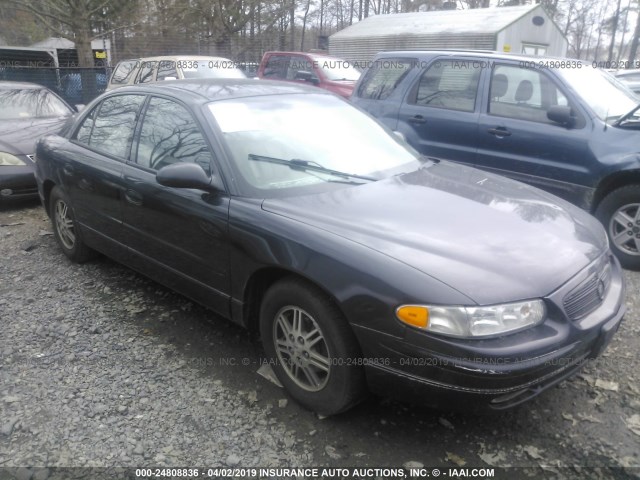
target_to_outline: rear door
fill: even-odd
[[[479,122],[479,143],[476,165],[483,168],[535,185],[570,200],[575,201],[576,185],[590,185],[592,176],[589,171],[588,150],[589,132],[587,116],[583,113],[579,105],[549,71],[544,69],[525,68],[514,62],[501,62],[492,65]],[[556,105],[572,107],[577,124],[571,129],[552,121],[547,118],[547,110]]]
[[[90,243],[107,253],[114,247],[113,242],[122,242],[122,207],[121,200],[124,187],[122,175],[123,166],[130,153],[133,135],[139,111],[146,97],[142,95],[123,94],[108,97],[89,112],[71,139],[61,167],[62,183],[71,200],[77,220],[82,224],[85,236]]]
[[[137,144],[132,151],[132,160],[124,166],[123,173],[126,188],[123,199],[125,241],[131,250],[130,264],[146,274],[212,308],[221,314],[228,315],[229,284],[228,221],[229,197],[225,191],[219,190],[213,193],[195,189],[173,188],[163,186],[156,182],[156,174],[162,167],[180,162],[192,162],[200,165],[208,174],[219,175],[213,152],[199,123],[186,106],[174,100],[155,96],[148,101],[139,130]]]
[[[403,101],[399,112],[397,130],[404,133],[409,143],[425,155],[471,164],[475,161],[478,138],[478,122],[480,114],[480,92],[484,62],[476,59],[446,57],[434,59],[420,70],[420,75],[414,81]]]

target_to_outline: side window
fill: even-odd
[[[211,171],[211,162],[213,158],[205,140],[192,116],[186,108],[172,101],[160,98],[151,98],[144,117],[136,158],[136,164],[157,170],[168,165],[180,162],[193,162],[199,164],[209,175]]]
[[[493,115],[523,120],[545,123],[554,123],[547,119],[547,111],[551,106],[562,105],[568,105],[567,97],[557,88],[553,82],[544,72],[507,65],[499,65],[494,68],[491,75],[489,113]]]
[[[290,57],[281,55],[273,55],[269,57],[269,58],[265,67],[264,74],[264,78],[283,79],[287,78],[287,74],[289,63]]]
[[[120,95],[106,98],[101,104],[93,125],[89,140],[89,146],[121,158],[127,158],[139,110],[146,96],[140,95]],[[78,133],[79,138],[85,125],[83,124]],[[86,118],[85,123],[90,119]]]
[[[390,96],[399,84],[415,64],[416,60],[404,59],[385,59],[376,61],[369,69],[358,90],[358,96],[364,99],[383,100]]]
[[[482,70],[479,62],[455,60],[434,61],[420,78],[415,98],[412,103],[417,105],[470,112],[474,111],[479,82]]]
[[[176,63],[173,61],[161,61],[158,65],[157,77],[157,81],[165,80],[168,76],[172,78],[177,79],[179,78],[178,74],[176,70]]]
[[[129,79],[134,71],[135,71],[136,61],[124,61],[119,63],[114,72],[111,79],[111,84],[124,84],[128,83]]]
[[[302,80],[297,72],[307,72],[311,73],[313,79],[319,80],[317,76],[314,71],[312,62],[308,59],[303,57],[292,56],[288,65],[286,79],[291,80]]]
[[[100,105],[94,107],[90,113],[86,116],[80,127],[76,133],[74,138],[79,142],[88,145],[89,143],[91,133],[94,125],[95,117]]]
[[[157,65],[157,62],[143,62],[141,66],[140,72],[136,81],[136,83],[147,83],[153,81],[153,74],[155,69]]]

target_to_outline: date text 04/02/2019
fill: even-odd
[[[208,469],[207,476],[220,477],[254,477],[307,478],[350,478],[354,477],[365,478],[375,478],[379,477],[392,478],[406,478],[407,472],[402,468],[326,468],[313,467],[309,468],[244,468],[240,469],[232,468],[224,468]]]

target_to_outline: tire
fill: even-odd
[[[65,255],[74,262],[79,263],[85,262],[95,256],[95,252],[87,246],[82,240],[80,229],[76,226],[74,213],[67,196],[57,185],[51,191],[49,202],[50,206],[50,217],[52,222],[55,239]]]
[[[623,267],[630,270],[640,270],[640,185],[629,185],[617,189],[607,195],[597,207],[595,215],[605,227],[611,248]]]
[[[345,411],[363,399],[367,390],[363,368],[356,360],[362,357],[353,332],[341,313],[328,297],[316,288],[301,280],[293,278],[286,278],[273,285],[265,294],[260,308],[260,329],[262,342],[267,358],[279,380],[294,399],[305,407],[323,415],[332,415]],[[278,340],[282,348],[276,349]],[[286,330],[290,331],[290,335],[285,335]]]

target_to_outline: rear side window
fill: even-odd
[[[475,111],[475,103],[482,69],[478,62],[452,60],[434,61],[420,78],[415,97],[410,103],[420,106],[424,106],[471,112]]]
[[[282,79],[286,79],[288,71],[290,60],[290,56],[277,55],[273,55],[269,57],[269,58],[265,67],[263,75],[265,78]]]
[[[416,60],[408,59],[386,59],[375,61],[366,74],[364,79],[358,90],[358,96],[364,99],[383,100],[390,96],[412,67],[416,64]]]
[[[127,84],[131,76],[135,69],[137,61],[124,61],[119,63],[114,72],[111,79],[111,84]]]
[[[85,118],[76,134],[76,140],[96,149],[121,158],[127,158],[130,147],[138,113],[145,96],[141,95],[119,95],[106,99]]]

